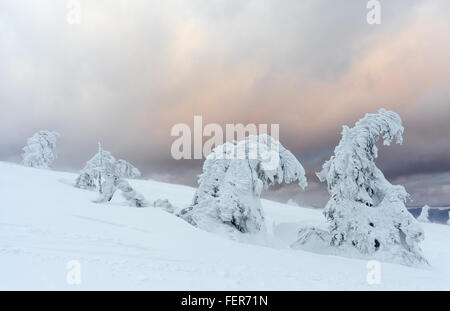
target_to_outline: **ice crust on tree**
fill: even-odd
[[[56,139],[60,136],[59,133],[45,130],[43,130],[36,133],[31,137],[27,141],[27,145],[23,149],[22,159],[22,164],[26,166],[45,169],[50,168],[53,163],[57,158],[56,145]]]
[[[393,185],[387,181],[383,174],[376,166],[374,162],[378,154],[376,143],[381,139],[384,145],[390,145],[393,140],[401,145],[404,130],[400,116],[394,112],[380,109],[378,113],[368,114],[356,123],[353,128],[343,127],[342,138],[335,150],[333,155],[323,166],[323,170],[316,175],[322,182],[326,181],[331,198],[325,207],[324,214],[329,224],[329,244],[333,246],[356,249],[360,254],[373,255],[379,253],[390,254],[394,260],[407,264],[414,264],[420,262],[425,262],[418,244],[424,239],[424,232],[418,222],[406,209],[405,202],[409,195],[403,186]],[[297,244],[308,244],[308,234],[301,230]],[[325,234],[311,234],[316,240],[327,235]]]
[[[420,222],[427,223],[431,222],[429,220],[429,211],[430,207],[427,205],[425,205],[422,209],[420,214],[417,219]]]
[[[229,142],[215,148],[205,161],[203,167],[203,172],[199,178],[199,187],[194,197],[192,205],[181,212],[180,216],[192,224],[208,231],[216,231],[219,225],[225,225],[224,230],[228,232],[256,233],[265,230],[264,218],[260,200],[261,191],[276,183],[289,183],[298,181],[300,187],[305,188],[307,184],[304,168],[291,152],[283,147],[280,142],[266,134],[257,136],[252,134],[241,141]]]

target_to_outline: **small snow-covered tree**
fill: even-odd
[[[103,184],[103,190],[100,194],[99,198],[94,202],[99,203],[110,202],[117,190],[121,190],[122,194],[127,201],[130,206],[137,207],[144,207],[149,205],[145,198],[139,193],[135,191],[127,181],[121,178],[116,175],[109,173],[107,173],[102,176],[106,179]]]
[[[97,184],[95,183],[95,179],[94,174],[89,171],[85,168],[80,173],[80,174],[77,178],[75,183],[75,187],[82,189],[91,190],[93,190],[97,188]]]
[[[56,141],[59,136],[59,133],[50,131],[43,130],[36,133],[31,137],[27,141],[27,145],[23,148],[22,161],[23,165],[31,167],[42,168],[46,169],[51,167],[52,163],[57,159],[56,146]]]
[[[449,217],[447,223],[449,226],[450,224],[450,210],[449,212]]]
[[[276,183],[284,182],[289,183],[297,181],[302,188],[306,187],[307,183],[304,169],[292,153],[286,149],[275,139],[267,135],[251,135],[241,141],[232,143],[228,142],[215,148],[213,152],[207,157],[203,167],[203,173],[199,179],[199,187],[194,197],[192,206],[180,212],[180,216],[192,224],[208,231],[214,231],[220,223],[227,225],[225,230],[238,231],[245,233],[254,233],[264,230],[264,217],[260,200],[261,191]]]
[[[81,171],[79,177],[77,178],[75,186],[79,188],[91,190],[99,188],[99,192],[102,192],[102,184],[104,180],[104,175],[110,174],[122,178],[135,178],[141,175],[141,172],[131,164],[126,161],[121,159],[117,161],[111,153],[103,149],[102,145],[100,142],[97,154],[91,159],[87,163]]]
[[[101,194],[102,191],[102,186],[103,180],[102,176],[106,176],[108,174],[113,174],[114,167],[116,162],[116,160],[111,153],[103,149],[102,144],[99,142],[98,152],[86,163],[85,167],[81,170],[78,178],[77,178],[75,186],[82,189],[86,189],[90,190],[94,189],[98,189]]]
[[[134,190],[131,186],[124,178],[134,178],[140,176],[141,174],[139,170],[125,160],[119,160],[117,161],[111,153],[103,149],[102,145],[99,141],[97,154],[87,162],[86,166],[82,169],[79,176],[76,181],[76,187],[90,190],[99,188],[99,198],[94,202],[99,203],[109,202],[112,198],[117,190],[121,190],[122,194],[128,202],[130,206],[141,207],[148,206],[148,203],[143,196]]]
[[[355,248],[364,254],[373,254],[379,251],[391,252],[399,260],[407,264],[424,261],[418,244],[424,239],[424,233],[419,223],[407,210],[404,204],[409,195],[402,186],[390,184],[375,164],[378,152],[376,145],[379,139],[383,140],[384,145],[389,145],[395,139],[401,145],[404,129],[399,115],[391,111],[380,109],[378,113],[368,114],[356,123],[353,128],[343,127],[342,138],[333,155],[323,166],[322,172],[316,173],[320,180],[328,182],[328,190],[331,196],[324,210],[324,214],[329,223],[329,233],[331,246],[349,246]]]
[[[94,157],[87,162],[85,167],[81,171],[75,183],[75,187],[83,189],[93,190],[98,188],[100,193],[102,190],[102,184],[104,179],[103,175],[114,175],[121,178],[135,178],[141,176],[141,172],[131,164],[126,161],[121,159],[117,161],[109,151],[104,150],[101,143],[98,143],[98,151],[94,156]]]
[[[422,209],[420,214],[417,219],[419,222],[428,223],[430,222],[429,217],[429,211],[430,207],[427,205],[425,205]]]

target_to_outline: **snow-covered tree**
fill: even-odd
[[[46,169],[51,167],[52,163],[57,159],[56,146],[56,141],[59,136],[59,133],[50,131],[43,130],[36,133],[31,137],[27,141],[27,145],[23,148],[22,161],[23,165],[31,167],[42,168]]]
[[[284,182],[289,183],[297,181],[302,188],[306,187],[307,183],[304,169],[292,153],[286,149],[275,139],[267,135],[256,136],[252,135],[239,142],[228,142],[223,145],[216,147],[206,160],[203,167],[203,173],[199,179],[199,187],[194,197],[192,206],[180,212],[180,216],[192,224],[208,231],[214,231],[219,224],[225,224],[227,229],[233,231],[237,230],[243,233],[253,233],[264,230],[264,217],[261,206],[260,195],[263,188],[267,189],[271,185]]]
[[[431,222],[429,220],[429,211],[430,207],[427,205],[425,205],[422,209],[420,214],[417,219],[420,222],[427,223]]]
[[[121,159],[117,161],[111,153],[103,149],[103,148],[100,142],[97,154],[87,162],[86,166],[81,170],[78,178],[77,178],[75,186],[79,188],[91,190],[99,188],[99,192],[102,192],[102,185],[104,178],[103,176],[110,175],[114,175],[121,178],[135,178],[141,175],[139,170],[131,164],[126,161]]]
[[[124,160],[119,160],[117,161],[111,153],[103,149],[102,145],[99,141],[98,147],[98,151],[93,158],[88,161],[86,165],[81,171],[79,176],[76,181],[76,187],[89,190],[98,189],[99,191],[99,198],[94,202],[99,203],[109,202],[117,190],[121,190],[122,194],[128,202],[130,206],[141,207],[148,206],[148,203],[143,196],[134,190],[131,186],[124,178],[134,178],[141,175],[140,171],[132,165]]]
[[[97,188],[97,183],[96,185],[94,174],[85,167],[80,173],[80,174],[76,180],[75,185],[75,187],[82,189],[91,190],[93,190]]]
[[[329,238],[332,246],[347,246],[355,248],[361,253],[370,255],[376,252],[387,252],[393,254],[396,259],[408,264],[425,261],[420,251],[419,244],[424,238],[424,233],[419,223],[407,210],[404,204],[409,195],[402,186],[390,184],[374,163],[378,153],[376,144],[381,138],[385,146],[389,145],[395,138],[397,143],[401,144],[404,130],[399,115],[391,111],[380,109],[378,113],[368,114],[356,123],[353,128],[343,127],[342,138],[333,155],[323,166],[322,172],[316,173],[320,180],[328,182],[328,190],[331,196],[324,210],[324,214],[329,223]],[[303,238],[309,236],[302,231]],[[316,233],[312,236],[318,237]]]
[[[98,189],[101,194],[102,190],[102,186],[103,180],[102,176],[106,176],[108,174],[112,175],[115,166],[116,160],[111,153],[103,149],[102,145],[99,141],[98,148],[98,152],[87,162],[85,166],[80,172],[80,174],[76,181],[75,186],[82,189],[86,189],[90,190],[94,189]]]
[[[449,226],[450,224],[450,210],[449,212],[449,217],[447,223]]]
[[[121,190],[122,194],[127,201],[130,206],[137,207],[144,207],[149,205],[145,198],[139,193],[135,191],[127,181],[113,174],[107,173],[102,176],[105,180],[103,184],[103,190],[100,194],[99,198],[94,202],[99,203],[103,203],[111,201],[113,196],[117,190]]]

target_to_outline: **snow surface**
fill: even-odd
[[[367,261],[290,249],[289,245],[295,241],[299,227],[325,225],[321,211],[262,200],[267,226],[273,237],[269,247],[238,242],[197,229],[178,217],[156,207],[136,208],[127,206],[119,193],[110,204],[94,204],[97,193],[72,187],[77,174],[28,168],[0,161],[0,290],[32,289],[39,290],[184,290],[450,290],[450,226],[435,224],[423,224],[426,236],[421,246],[431,266],[422,268],[415,268],[389,263],[381,263],[381,284],[371,285],[367,283]],[[189,205],[195,193],[195,188],[152,181],[130,180],[130,184],[150,201],[167,198],[178,209]],[[72,260],[79,260],[81,267],[81,285],[69,285],[66,280],[68,270],[65,265]]]

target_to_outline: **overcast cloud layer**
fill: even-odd
[[[342,124],[352,125],[367,112],[375,112],[382,107],[399,112],[406,129],[403,145],[381,148],[377,163],[391,182],[404,184],[414,200],[410,205],[448,205],[450,201],[450,3],[446,0],[382,1],[382,25],[368,25],[366,21],[366,1],[230,0],[130,1],[108,0],[81,1],[82,19],[79,25],[67,23],[67,2],[50,0],[0,1],[0,160],[19,161],[21,149],[27,138],[40,129],[56,130],[62,134],[58,144],[59,157],[55,168],[77,171],[96,150],[98,139],[117,157],[127,159],[141,169],[146,177],[196,186],[196,176],[201,170],[201,161],[186,160],[176,161],[171,158],[170,147],[174,139],[170,134],[171,127],[178,123],[193,124],[193,115],[202,115],[205,123],[280,123],[280,138],[284,146],[294,152],[307,169],[311,187],[305,192],[292,186],[275,189],[266,195],[283,200],[293,197],[300,203],[321,206],[326,202],[326,191],[313,174],[332,153],[339,140]]]

